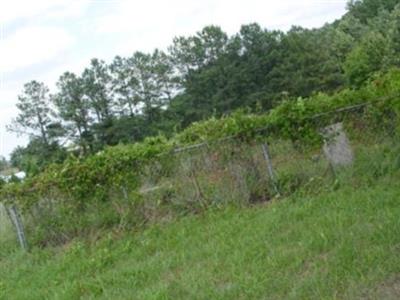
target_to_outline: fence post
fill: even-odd
[[[270,155],[269,148],[267,143],[263,143],[262,145],[262,149],[263,153],[266,163],[267,167],[267,171],[272,183],[272,185],[276,194],[279,195],[280,195],[280,193],[277,185],[275,176]]]
[[[9,217],[16,230],[18,240],[22,249],[26,251],[28,248],[25,234],[21,218],[15,206],[13,205],[10,207],[6,207],[6,210]]]

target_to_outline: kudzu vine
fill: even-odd
[[[107,201],[110,191],[127,186],[132,190],[138,189],[140,185],[140,177],[144,165],[157,161],[162,164],[166,154],[171,152],[176,148],[233,136],[247,140],[252,140],[263,137],[287,139],[309,143],[317,143],[322,141],[318,131],[323,125],[328,125],[332,118],[331,112],[343,107],[370,102],[375,114],[374,118],[385,118],[385,111],[390,110],[399,118],[400,114],[400,83],[400,69],[394,69],[385,75],[375,78],[362,88],[358,90],[347,89],[333,95],[329,95],[321,93],[305,99],[286,100],[266,114],[246,114],[242,110],[220,119],[212,118],[206,121],[195,123],[171,139],[160,137],[149,138],[140,143],[110,147],[99,153],[83,159],[72,157],[68,159],[62,164],[49,166],[45,171],[38,175],[18,183],[1,184],[0,189],[0,201],[14,201],[23,209],[28,209],[43,198],[54,197],[72,210],[78,211],[90,203]],[[386,101],[375,101],[383,97],[387,97]],[[313,117],[321,113],[319,119]]]

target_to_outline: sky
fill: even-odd
[[[7,157],[17,145],[26,145],[28,137],[19,137],[15,134],[6,131],[6,127],[18,113],[15,105],[24,84],[34,79],[45,83],[54,92],[56,82],[61,74],[67,71],[79,73],[89,64],[91,58],[97,57],[109,63],[115,55],[129,55],[136,51],[151,51],[156,48],[165,49],[170,45],[174,36],[191,35],[208,25],[218,25],[229,34],[237,33],[241,25],[256,22],[265,28],[287,30],[294,24],[309,28],[319,27],[341,17],[345,12],[347,0],[187,0],[30,0],[0,0],[0,155]]]

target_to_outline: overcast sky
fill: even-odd
[[[257,22],[265,28],[287,30],[293,25],[299,25],[310,28],[317,27],[341,17],[345,12],[346,0],[207,0],[0,0],[0,155],[7,155],[18,145],[26,145],[27,139],[6,132],[5,127],[17,113],[15,103],[24,83],[34,79],[45,82],[51,89],[61,74],[65,71],[81,72],[93,56],[109,61],[116,55],[128,55],[137,50],[150,51],[157,47],[163,49],[169,45],[173,37],[179,35],[190,35],[207,25],[219,25],[230,34],[236,33],[242,24]]]

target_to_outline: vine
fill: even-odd
[[[194,123],[190,127],[168,140],[161,136],[147,139],[143,142],[130,145],[122,145],[108,148],[97,154],[83,159],[71,157],[62,164],[51,166],[39,175],[18,183],[0,184],[0,201],[12,201],[17,203],[21,208],[26,210],[50,195],[54,197],[68,209],[77,213],[94,203],[101,203],[107,201],[110,190],[128,187],[132,191],[136,191],[140,186],[140,178],[144,166],[149,163],[166,163],[163,154],[170,153],[177,147],[183,147],[203,142],[215,140],[232,136],[236,136],[244,140],[253,140],[267,135],[271,138],[287,139],[309,143],[320,143],[321,139],[318,130],[332,121],[332,116],[328,113],[342,107],[366,103],[370,103],[372,108],[368,110],[374,120],[380,123],[387,115],[387,111],[394,112],[397,119],[400,115],[400,69],[394,69],[385,75],[375,78],[362,88],[358,90],[347,89],[333,95],[329,95],[321,93],[306,99],[300,98],[283,102],[266,114],[247,114],[242,111],[238,111],[229,116],[220,119],[212,118],[206,121]],[[386,101],[374,101],[383,97],[387,97]],[[318,120],[313,117],[319,114]]]

